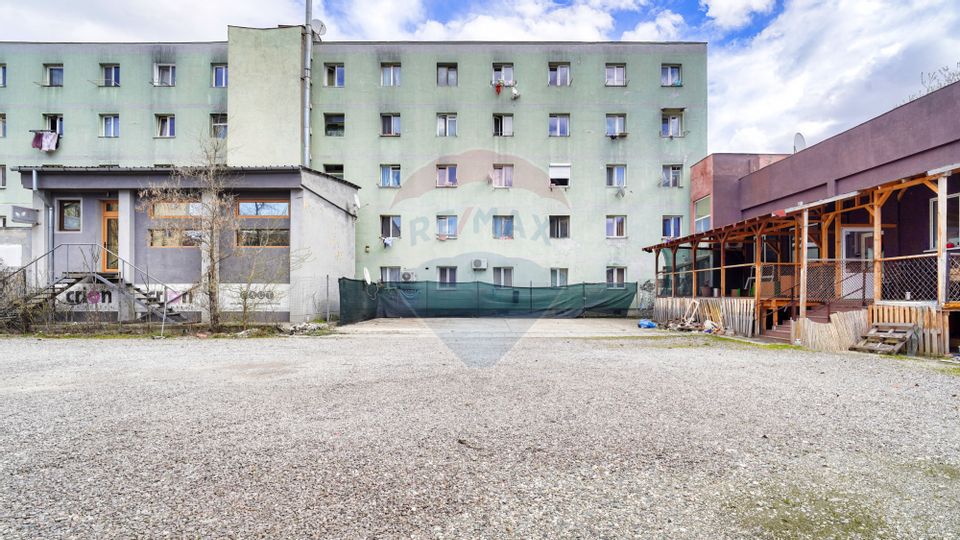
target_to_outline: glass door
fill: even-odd
[[[101,201],[102,219],[102,246],[105,248],[101,256],[101,271],[106,272],[119,272],[119,266],[118,252],[119,244],[119,232],[118,201],[114,200],[110,201]]]

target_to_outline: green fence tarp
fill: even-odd
[[[382,317],[464,317],[571,318],[585,315],[624,316],[637,297],[637,283],[627,283],[620,287],[612,287],[605,283],[583,283],[557,287],[507,287],[481,282],[459,282],[454,284],[425,281],[394,283],[367,283],[362,280],[339,278],[341,325]]]

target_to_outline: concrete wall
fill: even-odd
[[[18,267],[28,264],[32,259],[32,248],[31,243],[30,230],[25,228],[0,228],[0,268]]]
[[[711,202],[712,227],[720,227],[740,221],[740,191],[739,182],[740,178],[789,156],[788,154],[757,154],[723,153],[721,154],[711,154],[691,167],[690,219],[688,231],[693,231],[694,203],[705,196],[712,195]]]

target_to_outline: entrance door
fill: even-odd
[[[843,270],[841,294],[847,299],[851,300],[863,298],[869,299],[873,298],[873,265],[874,253],[873,244],[874,236],[872,227],[868,228],[851,228],[843,228],[842,244],[843,260],[842,264]]]
[[[101,271],[106,272],[119,272],[119,266],[118,252],[119,244],[119,232],[118,201],[114,200],[101,201],[102,225],[102,245],[105,249],[101,255]]]

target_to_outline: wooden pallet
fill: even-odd
[[[855,351],[883,354],[898,354],[903,351],[912,354],[916,354],[916,339],[918,331],[917,325],[908,323],[876,323],[863,335],[858,343],[850,347],[850,350]]]

